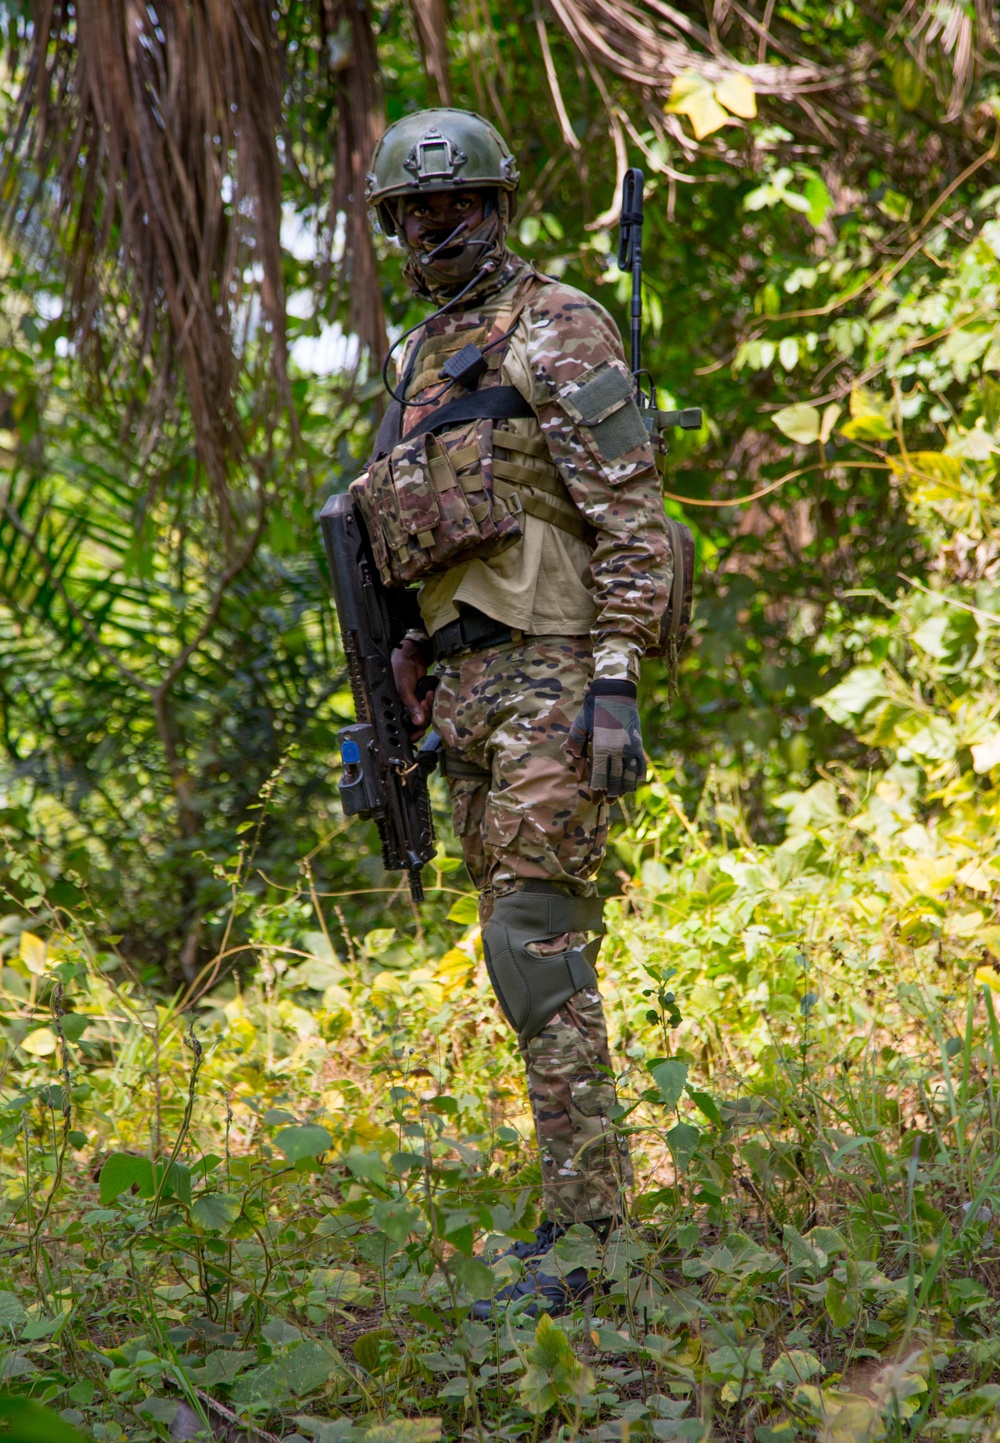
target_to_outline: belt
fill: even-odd
[[[436,630],[431,639],[436,661],[467,651],[475,651],[509,644],[522,634],[505,626],[473,608],[466,608],[456,621]]]

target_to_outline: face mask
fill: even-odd
[[[458,236],[454,244],[430,259],[427,258],[440,241],[426,243],[426,248],[415,250],[407,246],[408,260],[405,274],[417,291],[433,295],[453,293],[468,283],[487,261],[499,259],[503,253],[505,226],[501,227],[501,215],[494,207],[477,227]]]

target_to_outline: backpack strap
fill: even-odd
[[[495,315],[485,343],[490,355],[490,365],[476,390],[458,397],[432,412],[411,429],[404,432],[401,439],[407,440],[470,420],[486,419],[497,420],[533,417],[535,411],[514,387],[498,385],[498,380],[504,357],[524,310],[539,287],[553,281],[532,269],[516,289],[512,299]],[[412,377],[419,348],[418,343],[399,392],[404,395]]]
[[[485,419],[498,420],[520,417],[526,418],[535,415],[534,410],[514,386],[492,386],[459,397],[434,411],[402,438],[410,440],[426,433],[432,433],[452,425],[471,420]]]

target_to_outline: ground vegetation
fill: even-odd
[[[993,9],[976,3],[620,5],[339,5],[62,6],[0,6],[4,136],[0,246],[0,1300],[0,1414],[12,1436],[287,1438],[381,1442],[467,1437],[824,1440],[993,1437],[1000,1426],[997,960],[1000,956],[1000,572],[996,459],[1000,451],[1000,83]],[[344,822],[336,801],[335,737],[351,708],[314,518],[322,498],[350,481],[373,434],[386,346],[421,313],[401,288],[399,253],[370,232],[359,198],[367,147],[384,120],[440,98],[482,110],[513,139],[525,173],[513,243],[541,267],[595,293],[624,323],[628,285],[615,266],[616,175],[635,162],[647,171],[646,358],[665,404],[703,406],[703,431],[671,443],[665,504],[696,529],[700,564],[697,619],[676,692],[650,667],[641,693],[652,780],[623,810],[600,887],[610,897],[603,969],[638,1180],[634,1214],[603,1248],[575,1228],[558,1245],[561,1266],[591,1269],[594,1296],[570,1318],[469,1323],[467,1307],[511,1275],[494,1253],[535,1226],[538,1182],[516,1056],[487,989],[471,897],[435,780],[440,846],[420,911],[380,868],[374,836]]]

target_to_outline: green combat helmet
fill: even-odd
[[[391,237],[398,234],[396,207],[386,202],[423,193],[462,188],[495,187],[507,193],[510,214],[519,179],[516,164],[498,131],[484,118],[472,112],[454,108],[438,108],[419,111],[392,124],[377,144],[366,179],[366,199],[375,211],[384,234]]]

